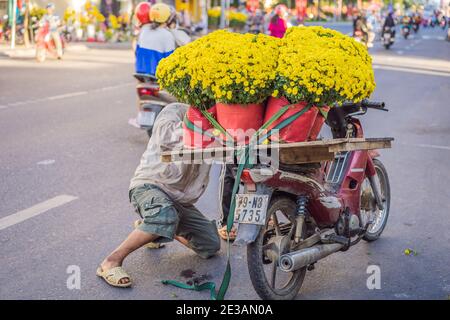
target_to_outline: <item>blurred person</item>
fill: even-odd
[[[385,20],[383,24],[382,30],[383,30],[387,27],[389,27],[391,31],[392,37],[395,37],[395,21],[393,16],[393,12],[389,12],[388,15]]]
[[[138,39],[135,53],[136,57],[135,69],[136,73],[145,74],[155,76],[159,61],[173,53],[173,52],[177,46],[177,41],[180,43],[185,43],[185,37],[176,38],[178,33],[174,32],[170,32],[168,24],[176,13],[167,5],[163,3],[157,3],[150,8],[150,23],[143,25],[141,28]]]
[[[269,32],[270,35],[278,38],[282,38],[284,35],[287,29],[286,15],[287,13],[286,6],[284,5],[277,5],[275,8],[273,17],[271,18],[270,23],[268,28]]]
[[[60,16],[54,15],[55,7],[55,3],[48,3],[46,7],[47,12],[40,21],[40,25],[48,24],[49,32],[50,37],[51,37],[55,44],[58,59],[62,59],[63,52],[61,38],[58,28],[60,27],[61,23]]]
[[[263,33],[264,31],[264,17],[261,10],[257,9],[254,13],[252,13],[247,22],[249,26],[249,32],[254,34]]]
[[[358,39],[366,45],[368,44],[368,30],[366,18],[364,13],[362,12],[357,12],[356,17],[353,22],[353,36],[357,39]]]
[[[378,28],[378,22],[376,16],[376,11],[374,10],[368,14],[367,19],[368,40],[367,46],[370,48],[373,47],[373,42],[375,38],[376,33],[375,32]]]

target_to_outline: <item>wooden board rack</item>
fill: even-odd
[[[322,161],[333,160],[337,152],[380,149],[391,148],[391,142],[395,139],[390,137],[383,138],[357,138],[327,139],[307,142],[287,143],[274,143],[266,145],[257,145],[252,148],[253,152],[259,156],[263,154],[269,156],[278,155],[280,163],[287,164],[293,164],[314,163]],[[191,149],[187,148],[164,152],[161,155],[161,162],[200,162],[204,160],[224,162],[228,162],[233,161],[235,152],[244,147],[242,146],[234,147],[219,147],[200,149],[193,148]]]

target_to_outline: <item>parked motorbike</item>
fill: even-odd
[[[49,25],[48,23],[43,23],[45,24],[40,25],[35,37],[36,43],[36,60],[39,62],[44,62],[46,58],[48,53],[56,57],[57,55],[56,45],[53,39],[50,34]],[[64,38],[60,35],[61,41],[62,49],[64,52],[65,44]]]
[[[244,169],[241,178],[243,185],[240,192],[236,197],[236,214],[235,219],[238,224],[236,243],[247,243],[247,261],[251,281],[258,295],[263,299],[286,300],[295,298],[303,283],[307,270],[313,270],[315,263],[333,253],[347,250],[358,243],[361,239],[370,242],[378,239],[386,226],[390,207],[390,187],[387,171],[379,159],[377,151],[348,151],[337,153],[334,160],[302,165],[281,165],[276,169],[260,164],[250,169]],[[328,115],[327,123],[331,128],[334,138],[363,137],[363,128],[356,116],[365,114],[368,109],[386,110],[383,103],[364,102],[358,103],[349,103],[337,108],[332,108]]]
[[[156,76],[145,74],[138,74],[138,73],[133,76],[139,81],[136,87],[138,98],[138,114],[136,118],[129,120],[129,124],[146,131],[149,137],[151,137],[154,123],[156,118],[163,108],[168,104],[176,101],[176,99],[168,93],[160,89]]]
[[[402,29],[402,34],[405,40],[406,39],[407,39],[410,34],[410,29],[412,28],[408,25],[403,25],[401,31]]]
[[[389,49],[392,44],[393,44],[395,39],[393,30],[391,30],[391,27],[388,27],[386,26],[383,31],[382,38],[383,44],[386,49]]]

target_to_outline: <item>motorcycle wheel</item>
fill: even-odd
[[[385,44],[384,46],[386,47],[384,48],[388,50],[390,48],[390,44]]]
[[[306,267],[289,273],[280,270],[278,266],[278,259],[272,261],[266,254],[264,250],[265,246],[272,237],[284,235],[289,229],[290,220],[293,220],[296,212],[296,203],[291,199],[284,196],[278,196],[273,198],[270,202],[267,214],[270,219],[267,219],[266,225],[262,227],[255,241],[247,246],[247,261],[250,278],[254,288],[260,298],[264,300],[291,300],[296,297],[303,283],[306,272]],[[277,280],[283,283],[279,288],[277,285]],[[305,225],[302,232],[304,236],[306,232]]]
[[[46,58],[46,50],[44,49],[36,49],[36,58],[37,62],[44,62]]]
[[[376,206],[375,202],[373,201],[374,205],[372,209],[369,213],[375,220],[373,224],[371,224],[363,237],[364,240],[369,242],[377,240],[381,235],[387,223],[388,218],[389,214],[391,193],[390,195],[390,186],[387,171],[381,161],[377,159],[373,160],[376,172],[376,183],[378,187],[381,197],[383,204],[383,210],[379,210]],[[363,184],[368,183],[367,177]],[[368,185],[370,189],[370,182]]]

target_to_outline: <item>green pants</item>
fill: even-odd
[[[188,246],[202,258],[208,258],[214,255],[220,248],[220,240],[218,235],[216,223],[207,219],[194,205],[179,204],[173,201],[166,193],[156,186],[148,184],[144,184],[133,189],[129,193],[130,201],[143,220],[138,229],[144,232],[158,235],[160,237],[154,242],[168,242],[173,240],[175,235],[180,236],[188,240]]]

